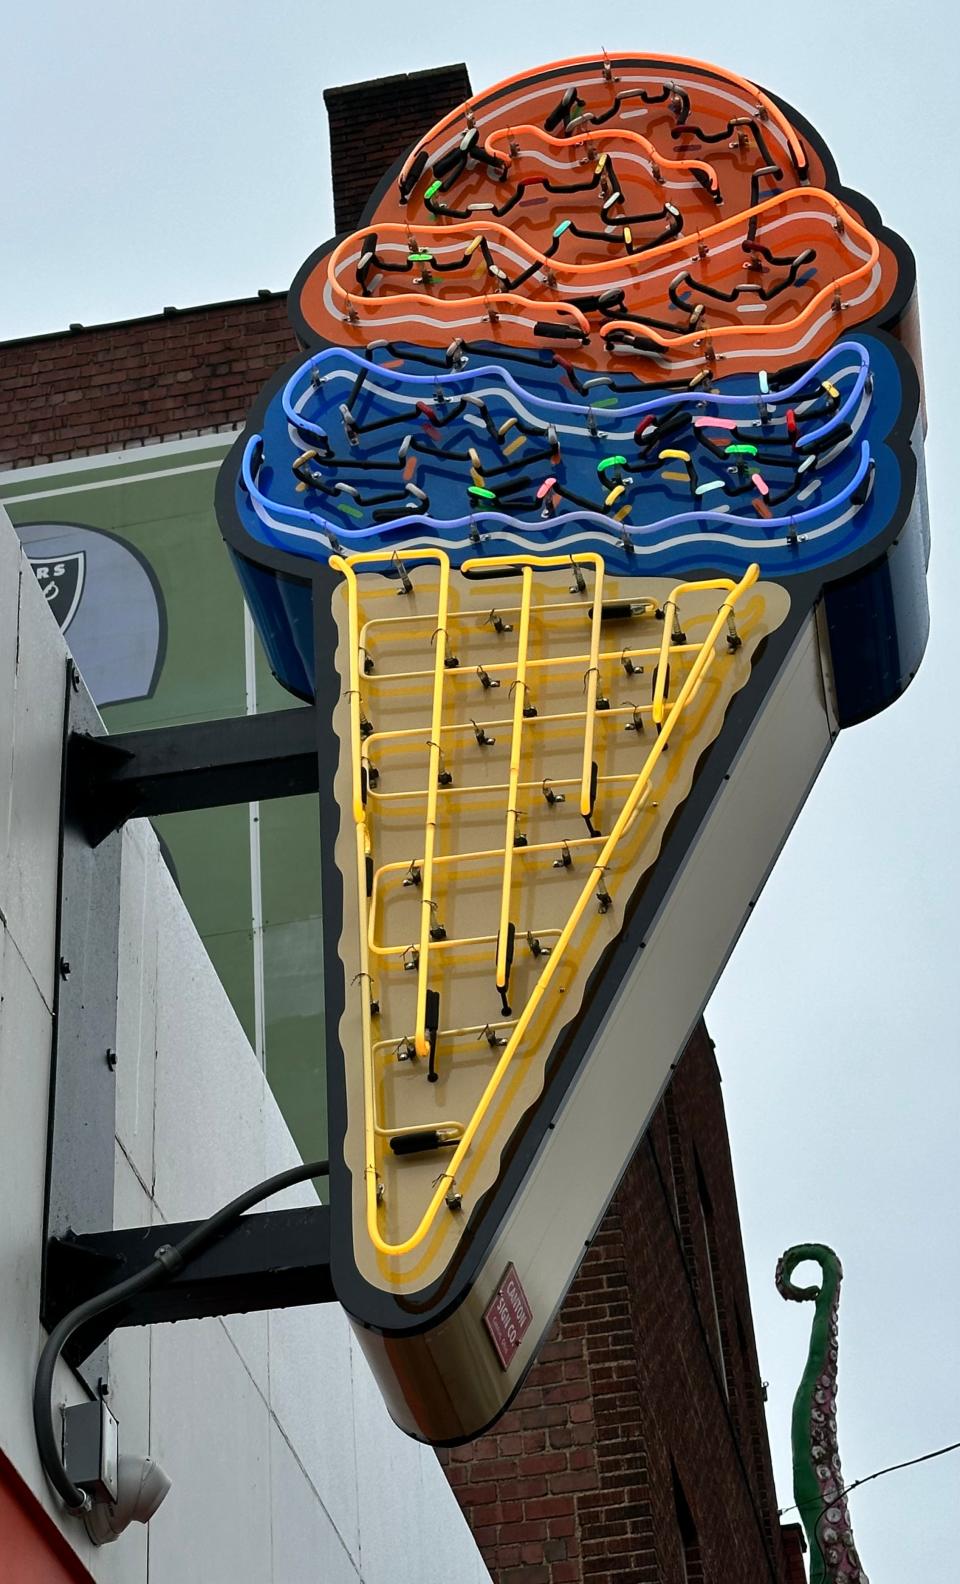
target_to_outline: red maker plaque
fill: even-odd
[[[495,1293],[483,1316],[484,1323],[503,1369],[508,1369],[531,1322],[532,1311],[514,1266],[510,1264],[506,1268]]]

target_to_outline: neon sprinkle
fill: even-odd
[[[725,454],[730,455],[743,455],[756,456],[758,453],[758,448],[754,445],[747,443],[737,443],[728,445],[725,449]]]
[[[538,500],[542,500],[547,496],[557,483],[556,477],[552,476],[546,479],[537,490],[536,497]]]
[[[769,493],[769,487],[766,482],[758,472],[751,475],[751,481],[757,489],[759,494],[765,498]]]
[[[603,459],[597,465],[597,472],[602,473],[611,467],[616,466],[626,466],[626,456],[618,455],[614,455]]]

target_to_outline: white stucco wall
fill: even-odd
[[[88,1543],[80,1523],[62,1516],[41,1472],[33,1438],[29,1396],[42,1338],[38,1317],[39,1268],[53,985],[60,745],[65,645],[0,508],[0,1447],[60,1526],[95,1578],[109,1584],[445,1584],[475,1584],[489,1576],[432,1451],[408,1440],[393,1427],[342,1313],[334,1305],[120,1331],[111,1339],[111,1408],[120,1421],[122,1447],[155,1456],[173,1479],[173,1489],[147,1531],[136,1524],[114,1544],[99,1551]],[[120,1226],[193,1219],[211,1212],[243,1188],[300,1159],[258,1066],[168,873],[147,822],[129,824],[124,835],[118,1022],[116,1220]],[[84,1400],[71,1372],[62,1366],[59,1400]],[[305,1184],[263,1208],[311,1202],[312,1190]]]

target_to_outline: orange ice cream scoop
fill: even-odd
[[[580,366],[601,372],[627,371],[650,383],[788,367],[819,356],[853,327],[880,314],[894,293],[899,268],[893,252],[835,181],[826,161],[768,95],[740,77],[691,61],[603,57],[557,63],[533,78],[509,79],[448,115],[421,140],[373,206],[364,229],[337,241],[308,262],[295,287],[306,336],[360,351],[378,341],[445,347],[456,339],[498,347],[575,347]]]

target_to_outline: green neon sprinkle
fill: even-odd
[[[611,407],[617,405],[617,399],[616,395],[593,401],[592,406],[597,407]]]
[[[626,456],[618,455],[613,455],[602,460],[597,466],[597,471],[601,473],[614,466],[626,466]]]
[[[728,445],[725,449],[725,454],[732,455],[740,454],[754,456],[758,455],[758,448],[752,444],[738,443]]]
[[[468,494],[477,498],[492,501],[497,498],[494,492],[488,489],[474,485],[468,486]]]
[[[338,509],[356,518],[363,518],[363,512],[355,506],[342,502],[338,502]]]
[[[425,192],[424,197],[428,200],[436,194],[442,188],[442,180],[438,179],[429,185]]]
[[[568,219],[559,223],[555,228],[553,232],[554,239],[561,237],[571,225],[572,221]]]
[[[412,263],[419,262],[433,262],[433,256],[431,252],[426,251],[408,253],[408,261]]]

